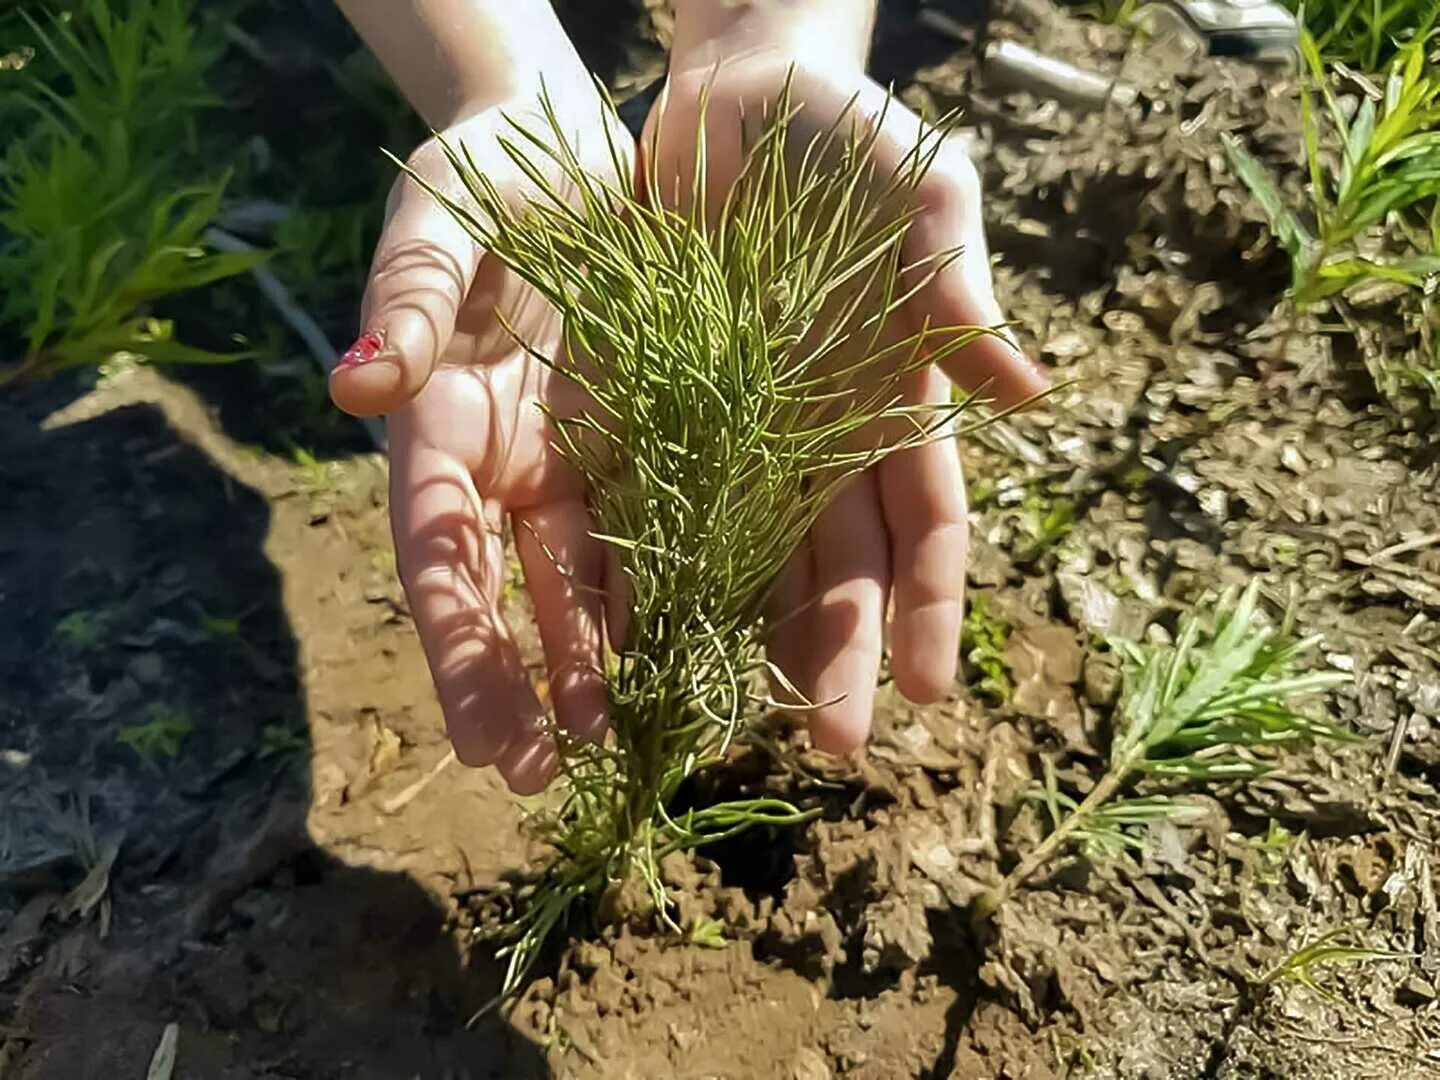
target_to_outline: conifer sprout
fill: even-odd
[[[880,120],[849,109],[833,126],[803,141],[793,131],[788,91],[764,117],[745,117],[749,143],[740,176],[722,203],[705,208],[705,142],[699,138],[688,210],[662,206],[656,166],[641,185],[612,141],[616,181],[602,180],[583,169],[549,100],[542,102],[543,133],[513,120],[502,147],[535,187],[526,206],[509,204],[462,146],[445,148],[473,206],[426,185],[484,248],[537,290],[564,316],[564,357],[534,356],[583,391],[589,406],[573,416],[549,410],[557,448],[588,482],[596,535],[617,553],[630,593],[628,630],[606,662],[611,734],[600,744],[554,732],[560,751],[558,808],[538,821],[556,856],[513,924],[502,998],[515,991],[549,933],[562,924],[574,903],[637,878],[645,884],[661,920],[672,925],[657,865],[666,854],[698,847],[757,825],[795,824],[810,816],[780,798],[748,798],[671,813],[676,789],[697,770],[720,762],[760,715],[779,704],[765,691],[768,677],[792,712],[811,707],[764,657],[760,618],[771,585],[824,506],[849,478],[895,451],[954,435],[964,404],[921,405],[908,393],[918,371],[994,330],[931,326],[902,337],[890,316],[958,253],[949,251],[918,267],[902,262],[902,241],[915,214],[912,195],[941,146],[942,128],[924,136],[895,173],[881,171],[873,155]],[[546,179],[558,167],[564,188]]]
[[[1268,771],[1267,755],[1276,748],[1324,741],[1357,742],[1358,736],[1341,726],[1309,717],[1286,705],[1295,696],[1313,694],[1350,680],[1347,673],[1333,669],[1296,673],[1295,662],[1319,643],[1319,636],[1296,640],[1288,618],[1276,628],[1259,615],[1259,582],[1252,582],[1243,592],[1227,591],[1208,611],[1198,610],[1185,617],[1174,645],[1111,641],[1124,663],[1124,678],[1108,768],[1080,802],[1061,792],[1049,762],[1033,798],[1047,809],[1052,831],[1016,865],[997,887],[977,898],[972,914],[977,926],[994,914],[1020,887],[1070,845],[1079,844],[1102,856],[1144,845],[1134,831],[1165,822],[1192,821],[1205,816],[1204,808],[1169,791],[1147,795],[1122,795],[1128,785],[1147,777],[1173,784],[1252,779]]]

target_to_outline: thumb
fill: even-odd
[[[410,401],[425,385],[455,333],[458,314],[474,280],[482,252],[464,227],[417,184],[405,177],[397,189],[390,214],[377,247],[362,304],[362,327],[356,343],[341,357],[329,380],[334,404],[353,415],[368,416],[392,412]]]

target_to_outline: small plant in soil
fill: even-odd
[[[1288,626],[1270,627],[1258,612],[1258,582],[1241,593],[1227,592],[1210,612],[1194,611],[1183,622],[1174,645],[1111,642],[1124,659],[1123,685],[1107,769],[1079,798],[1063,791],[1047,762],[1044,780],[1031,797],[1048,811],[1051,832],[975,905],[976,922],[985,921],[1025,883],[1066,849],[1078,845],[1106,857],[1143,846],[1144,831],[1157,823],[1194,821],[1204,815],[1203,809],[1176,792],[1185,784],[1250,780],[1267,771],[1272,751],[1322,740],[1357,742],[1350,730],[1296,712],[1286,702],[1346,682],[1350,676],[1340,671],[1295,672],[1295,663],[1318,644],[1318,637],[1293,640]],[[1133,788],[1143,782],[1162,790],[1138,794]]]
[[[581,899],[615,898],[625,883],[641,883],[661,921],[671,921],[657,863],[668,853],[696,848],[758,825],[796,824],[808,815],[779,797],[744,798],[672,813],[673,799],[686,777],[722,762],[760,714],[777,703],[764,691],[767,674],[791,704],[804,698],[764,659],[759,620],[773,580],[839,486],[889,453],[947,436],[962,405],[918,406],[906,402],[908,376],[989,330],[931,327],[898,341],[883,337],[892,313],[954,254],[919,267],[903,264],[900,246],[913,215],[911,195],[939,145],[938,136],[923,141],[894,175],[882,172],[873,159],[874,126],[851,114],[804,143],[789,132],[792,115],[784,97],[752,134],[744,168],[716,217],[706,216],[704,146],[697,153],[692,209],[682,213],[661,204],[658,174],[637,186],[621,153],[612,146],[618,182],[604,182],[582,168],[547,102],[544,138],[518,125],[502,145],[538,190],[528,206],[510,206],[460,146],[448,152],[474,208],[430,190],[491,254],[529,283],[564,316],[567,359],[535,357],[582,390],[590,404],[580,415],[551,415],[557,448],[589,483],[596,535],[615,550],[631,594],[629,630],[606,663],[611,733],[603,743],[576,741],[560,730],[562,800],[537,822],[556,853],[546,876],[526,897],[513,933],[503,994],[514,990],[546,939]],[[563,172],[566,191],[556,189],[536,163],[547,158]]]
[[[1413,955],[1384,949],[1366,947],[1355,943],[1353,936],[1343,928],[1326,932],[1314,940],[1296,949],[1277,964],[1260,976],[1258,981],[1263,985],[1290,983],[1302,986],[1326,1000],[1335,1000],[1335,994],[1319,983],[1319,968],[1341,964],[1359,964],[1390,960],[1411,960]]]
[[[1383,259],[1361,251],[1362,242],[1392,214],[1402,215],[1429,207],[1440,192],[1440,82],[1426,56],[1432,42],[1419,39],[1402,48],[1391,64],[1384,86],[1364,95],[1353,116],[1348,115],[1332,89],[1330,77],[1311,38],[1301,38],[1308,73],[1301,90],[1304,142],[1310,204],[1304,214],[1287,205],[1272,176],[1234,136],[1223,136],[1233,168],[1263,208],[1277,242],[1289,253],[1292,265],[1291,297],[1300,306],[1326,301],[1365,281],[1382,280],[1417,289],[1440,270],[1440,254],[1427,242],[1403,256]],[[1332,138],[1341,148],[1336,161],[1321,146]]]

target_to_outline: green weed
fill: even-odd
[[[342,491],[346,482],[344,470],[338,461],[322,460],[309,450],[298,446],[292,448],[292,459],[298,470],[300,488],[311,497],[333,497]]]
[[[724,932],[724,922],[699,915],[694,921],[688,935],[688,941],[692,944],[708,948],[717,949],[724,948],[727,943]]]
[[[1107,25],[1125,26],[1131,22],[1140,6],[1140,0],[1064,0],[1066,5]]]
[[[233,643],[240,640],[240,628],[242,616],[228,617],[210,612],[198,603],[194,603],[198,630],[212,643]]]
[[[1297,839],[1296,835],[1273,819],[1268,822],[1266,833],[1249,838],[1246,842],[1257,858],[1257,879],[1261,884],[1274,885],[1280,882],[1285,864],[1291,848]]]
[[[291,724],[277,721],[265,725],[261,730],[259,755],[262,760],[290,758],[306,751],[309,746],[308,735]]]
[[[123,727],[117,732],[116,740],[134,751],[147,766],[155,767],[178,756],[184,739],[193,729],[193,722],[182,712],[170,706],[156,703],[148,709],[142,722]]]
[[[1032,486],[1026,491],[1020,506],[1019,526],[1026,539],[1017,549],[1017,557],[1024,561],[1033,560],[1065,539],[1073,530],[1075,522],[1075,505],[1070,499],[1053,497]]]

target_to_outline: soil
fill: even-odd
[[[990,429],[967,444],[975,545],[969,583],[1006,630],[1003,701],[973,671],[951,701],[917,710],[884,690],[872,748],[853,764],[798,753],[801,770],[749,754],[715,782],[775,788],[822,811],[808,826],[746,837],[664,866],[684,926],[717,919],[722,933],[700,944],[633,924],[586,928],[548,959],[513,1008],[468,1022],[499,986],[499,967],[476,929],[515,876],[538,864],[515,802],[492,776],[451,762],[389,548],[383,459],[338,431],[316,461],[245,443],[265,421],[264,385],[236,369],[180,378],[126,365],[0,397],[0,681],[0,1075],[33,1080],[142,1076],[168,1024],[178,1025],[178,1077],[728,1077],[1403,1077],[1440,1075],[1440,921],[1434,882],[1440,819],[1440,474],[1434,438],[1410,414],[1377,396],[1352,348],[1279,304],[1288,269],[1225,163],[1218,134],[1235,130],[1297,182],[1293,83],[1233,61],[1186,58],[1125,33],[1020,2],[998,5],[996,31],[1124,76],[1141,90],[1135,106],[1085,114],[986,86],[968,52],[891,5],[882,19],[875,67],[918,109],[963,105],[980,151],[1000,290],[1023,340],[1065,383],[1046,409]],[[1159,831],[1141,855],[1107,860],[1070,856],[1017,894],[985,933],[972,931],[967,906],[1039,837],[1036,820],[1014,809],[1048,757],[1069,789],[1082,792],[1103,767],[1118,678],[1104,635],[1162,639],[1205,593],[1259,576],[1273,612],[1293,599],[1298,628],[1356,680],[1322,703],[1364,740],[1292,755],[1260,782],[1209,789],[1207,821]],[[596,62],[617,85],[639,88],[655,71],[664,20],[618,19]],[[1335,932],[1377,955],[1315,967],[1311,988],[1270,974],[1302,946]],[[1359,309],[1380,336],[1404,334],[1391,305]]]

